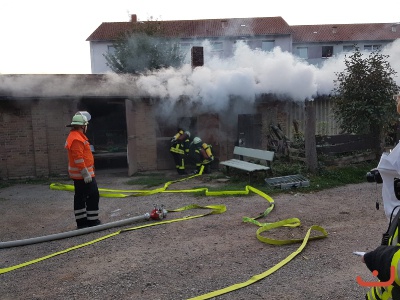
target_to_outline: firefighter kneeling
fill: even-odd
[[[211,173],[211,164],[214,160],[214,157],[212,153],[211,147],[212,146],[208,144],[203,142],[199,137],[195,137],[192,142],[190,146],[190,154],[196,166],[196,170],[195,173],[199,173],[202,165],[203,167],[204,165],[204,170],[203,172],[207,174]]]

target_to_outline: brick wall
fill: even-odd
[[[67,172],[67,157],[64,145],[68,130],[65,125],[69,123],[74,110],[72,102],[52,99],[40,100],[26,100],[1,101],[0,120],[2,124],[0,131],[1,138],[0,147],[1,162],[0,169],[0,179],[7,179],[37,177],[66,174]]]
[[[70,129],[64,126],[70,123],[73,115],[78,109],[79,99],[47,99],[0,101],[0,108],[0,162],[0,179],[62,175],[67,175],[67,154],[64,148],[65,141]],[[135,100],[126,100],[126,115],[129,150],[128,156],[130,157],[129,174],[136,172],[170,168],[174,167],[172,158],[169,153],[169,136],[157,137],[157,131],[162,124],[158,124],[155,115],[155,107],[149,100],[136,98]],[[197,133],[205,141],[212,144],[214,154],[218,160],[225,160],[233,157],[233,150],[237,137],[237,113],[229,111],[215,115],[204,114],[196,116],[194,111],[192,117],[197,117]],[[270,124],[278,122],[285,125],[286,114],[283,103],[278,102],[273,105],[264,103],[255,110],[262,115],[262,145],[264,149],[266,142],[265,138]]]
[[[2,119],[1,133],[2,147],[2,158],[0,170],[1,178],[31,177],[35,176],[34,155],[32,128],[32,123],[30,106],[27,102],[20,101],[12,103],[13,102],[2,103],[1,119]]]
[[[154,115],[153,106],[145,100],[142,101],[138,100],[126,100],[126,115],[128,140],[129,174],[133,174],[138,171],[157,170],[157,149],[156,126],[156,121]]]
[[[157,170],[157,160],[156,149],[157,147],[156,132],[155,128],[156,124],[152,106],[145,101],[136,102],[135,116],[136,134],[136,149],[137,153],[136,158],[139,169],[152,170]]]

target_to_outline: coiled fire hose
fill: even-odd
[[[328,235],[324,228],[316,225],[311,226],[303,239],[299,239],[277,240],[263,236],[262,233],[274,228],[284,227],[282,226],[295,227],[300,226],[300,221],[297,217],[271,223],[261,223],[257,220],[266,216],[274,209],[274,200],[269,196],[263,192],[251,186],[246,186],[244,190],[238,191],[209,191],[208,188],[201,188],[185,190],[167,190],[168,186],[176,182],[187,180],[193,177],[201,176],[203,168],[199,173],[179,180],[167,182],[164,187],[153,190],[125,190],[99,189],[101,197],[121,197],[144,196],[162,192],[183,193],[193,193],[204,192],[206,196],[237,195],[247,195],[252,192],[257,194],[269,202],[269,206],[264,212],[255,218],[243,217],[243,221],[257,225],[259,228],[256,233],[257,239],[265,243],[275,245],[280,245],[296,243],[301,243],[298,249],[274,266],[266,271],[262,273],[252,276],[249,280],[198,296],[188,299],[193,300],[209,299],[250,285],[270,275],[289,262],[299,254],[305,247],[309,240],[319,239],[327,237]],[[197,208],[209,209],[211,211],[205,214],[169,220],[162,220],[158,222],[120,230],[116,232],[82,244],[33,260],[17,265],[0,269],[0,274],[7,273],[61,254],[87,246],[115,236],[123,232],[154,226],[192,219],[214,214],[219,214],[226,211],[225,205],[213,205],[201,206],[193,204],[173,210],[168,210],[168,212],[174,212]],[[57,183],[53,183],[49,187],[54,190],[73,191],[74,187],[71,185],[66,185]],[[0,243],[0,248],[11,247],[25,244],[27,240]],[[113,226],[106,226],[114,223],[114,226],[123,226],[115,222],[97,226],[98,230],[104,230]],[[85,230],[90,228],[75,230],[74,232],[80,231],[84,234],[90,232]],[[320,235],[310,236],[312,231],[318,231]],[[137,220],[131,220],[127,219],[122,221],[132,222]],[[145,215],[134,218],[144,218]],[[47,239],[44,236],[39,238]],[[68,232],[64,234],[68,237]]]

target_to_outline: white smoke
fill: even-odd
[[[224,59],[212,56],[210,48],[205,43],[205,65],[192,70],[189,63],[180,69],[166,69],[138,78],[137,85],[139,90],[154,97],[168,98],[172,101],[176,101],[184,95],[207,106],[211,106],[217,110],[225,108],[232,96],[240,97],[253,103],[257,95],[272,93],[276,95],[288,96],[296,100],[302,101],[306,98],[310,98],[317,93],[316,67],[303,62],[287,52],[283,52],[280,48],[276,48],[271,52],[266,52],[259,50],[251,50],[245,43],[238,42],[236,46],[232,57]]]
[[[277,47],[271,53],[259,50],[252,50],[241,41],[236,44],[232,57],[224,59],[212,55],[212,48],[207,41],[203,45],[204,49],[205,62],[203,67],[198,67],[192,70],[190,65],[188,64],[179,69],[164,69],[139,78],[136,83],[139,91],[150,96],[167,99],[173,103],[185,96],[192,101],[201,103],[211,109],[218,111],[227,107],[232,96],[237,96],[251,103],[261,94],[273,94],[279,96],[289,97],[296,101],[302,101],[313,98],[317,95],[330,94],[334,87],[334,81],[337,77],[337,73],[345,69],[345,56],[352,53],[342,53],[328,59],[319,67],[312,65]],[[388,61],[396,72],[400,72],[400,40],[397,40],[383,49],[383,53],[389,55]],[[400,83],[399,78],[395,77],[396,83]]]
[[[251,105],[260,94],[272,94],[276,97],[289,97],[296,101],[302,101],[313,98],[317,95],[330,94],[334,87],[334,81],[337,77],[337,73],[344,70],[345,53],[329,58],[319,67],[310,64],[289,53],[276,48],[271,52],[252,50],[242,42],[236,43],[232,56],[222,60],[213,54],[211,44],[207,41],[203,43],[205,66],[193,69],[189,63],[178,69],[170,68],[161,70],[140,76],[130,75],[120,75],[112,73],[103,75],[5,75],[0,76],[0,95],[6,95],[18,97],[30,96],[45,97],[70,96],[104,96],[109,97],[116,96],[137,97],[148,96],[161,99],[166,104],[162,109],[173,108],[176,103],[183,98],[195,105],[196,109],[219,112],[227,109],[233,98],[241,98],[244,102],[241,108]],[[399,74],[400,70],[400,40],[396,40],[383,49],[382,53],[389,56],[387,60],[397,73],[396,82],[400,86]]]
[[[397,77],[396,75],[395,80],[398,86],[400,86],[400,39],[397,39],[392,43],[386,46],[382,51],[382,53],[389,56],[387,60],[390,64],[393,69],[397,72]]]

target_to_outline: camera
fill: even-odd
[[[367,171],[366,177],[368,182],[372,182],[381,183],[383,182],[382,178],[378,170],[377,169],[373,169],[368,172]]]

